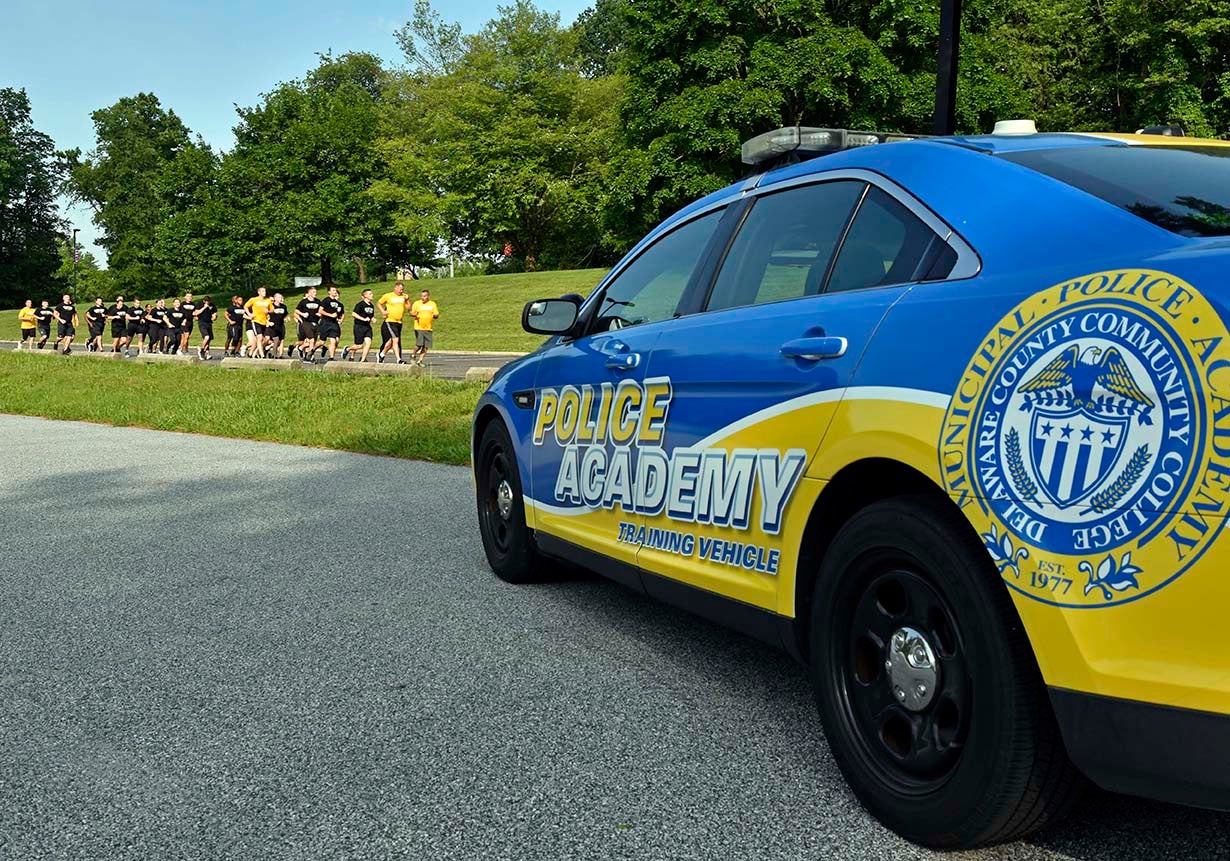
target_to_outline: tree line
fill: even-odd
[[[55,151],[50,138],[33,127],[24,90],[0,89],[0,304],[61,289],[72,268],[55,203],[57,193],[90,204],[109,261],[106,271],[86,259],[77,268],[95,294],[164,295],[179,289],[232,290],[317,272],[327,281],[354,282],[394,266],[430,265],[444,255],[486,260],[492,269],[541,269],[608,265],[669,212],[740,177],[741,140],[773,127],[797,124],[927,133],[932,117],[939,0],[599,0],[570,26],[526,0],[515,0],[477,33],[465,33],[423,0],[417,1],[411,20],[395,35],[405,59],[391,68],[369,53],[326,54],[300,79],[280,84],[253,106],[238,108],[232,149],[215,151],[152,93],[139,93],[92,112],[96,143],[90,151]],[[965,0],[957,108],[959,131],[985,132],[996,118],[1033,116],[1042,130],[1132,130],[1151,123],[1174,122],[1193,135],[1221,137],[1230,132],[1230,0]]]

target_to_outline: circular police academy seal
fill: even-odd
[[[1161,271],[1117,270],[1083,276],[1036,293],[1009,312],[985,338],[968,365],[946,413],[940,440],[941,469],[947,488],[970,519],[1007,584],[1031,598],[1067,607],[1103,607],[1135,600],[1170,583],[1191,567],[1217,538],[1230,511],[1230,334],[1217,312],[1193,286]]]

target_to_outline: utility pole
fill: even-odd
[[[77,239],[77,234],[81,231],[75,227],[72,231],[73,272],[73,297],[74,301],[78,301],[78,281],[77,270],[79,255]]]
[[[961,10],[961,0],[940,0],[941,6],[940,14],[934,123],[934,135],[953,135],[956,130],[955,106],[959,53]]]

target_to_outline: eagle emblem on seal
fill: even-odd
[[[1019,387],[1024,397],[1021,409],[1031,413],[1029,455],[1038,490],[1054,505],[1064,508],[1086,502],[1122,473],[1117,469],[1129,443],[1133,418],[1140,425],[1151,425],[1154,402],[1135,380],[1126,360],[1117,348],[1069,346]],[[1132,473],[1140,473],[1152,456],[1146,447],[1137,447],[1128,466]],[[1020,459],[1019,446],[1008,454]]]

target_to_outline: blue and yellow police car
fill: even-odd
[[[510,583],[534,579],[551,558],[565,559],[784,647],[808,665],[831,752],[857,796],[877,818],[911,840],[938,848],[971,846],[1025,836],[1074,808],[1087,780],[1113,790],[1217,809],[1230,809],[1230,650],[1226,647],[1229,543],[1220,539],[1230,505],[1230,153],[1227,143],[1163,135],[1037,134],[1028,121],[1009,121],[989,135],[900,140],[878,133],[793,127],[762,135],[743,146],[751,177],[680,210],[641,241],[585,299],[573,295],[528,303],[522,325],[549,338],[539,350],[502,370],[476,409],[472,440],[480,531],[490,567]]]

